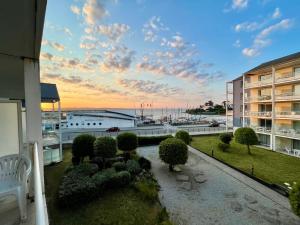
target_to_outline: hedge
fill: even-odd
[[[166,140],[164,139],[170,138],[173,136],[171,135],[166,135],[162,136],[139,136],[138,139],[138,146],[144,146],[159,145],[161,141]]]

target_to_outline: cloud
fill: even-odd
[[[43,40],[42,43],[42,45],[47,45],[57,50],[58,51],[64,51],[65,49],[65,47],[61,44],[57,42],[53,42],[48,40]]]
[[[101,70],[105,72],[116,72],[120,73],[125,71],[129,69],[134,57],[135,53],[135,52],[129,49],[125,46],[113,46],[112,48],[104,52],[103,57],[103,61],[101,65],[100,66]]]
[[[78,6],[74,5],[72,5],[71,4],[70,9],[74,14],[79,15],[80,15],[81,11],[81,10]]]
[[[124,24],[114,23],[115,24],[105,25],[99,25],[97,29],[97,30],[100,34],[105,36],[109,39],[113,41],[118,42],[124,34],[128,32],[130,28],[128,25]]]
[[[65,33],[71,37],[73,35],[70,29],[65,27],[64,29],[63,29]]]
[[[153,42],[157,40],[158,38],[158,34],[159,32],[169,30],[169,28],[164,25],[161,21],[160,17],[156,16],[153,16],[145,23],[142,30],[144,34],[144,40],[146,41]]]
[[[182,90],[179,88],[173,87],[169,87],[169,85],[160,83],[155,83],[157,82],[147,80],[127,79],[118,79],[117,81],[119,85],[130,90],[131,91],[135,91],[146,94],[150,94],[162,96],[178,95],[182,94]]]
[[[277,31],[289,29],[293,24],[291,19],[284,19],[279,22],[275,24],[269,26],[260,31],[256,36],[253,42],[252,47],[244,48],[242,51],[242,53],[246,56],[251,57],[256,56],[260,54],[260,50],[265,47],[271,44],[272,40],[268,38],[271,34]]]
[[[260,24],[256,22],[242,22],[244,23],[237,24],[234,29],[235,29],[236,32],[245,31],[254,31],[261,28],[262,24]]]
[[[248,4],[248,0],[232,0],[232,6],[231,4],[232,9],[238,9],[238,10],[242,9],[247,8]]]
[[[82,79],[78,76],[71,76],[65,77],[60,74],[47,73],[43,73],[45,74],[42,74],[42,77],[47,79],[58,80],[59,80],[65,83],[76,84],[81,83],[82,81]]]
[[[241,47],[241,42],[238,38],[238,41],[237,39],[233,45],[234,47],[239,48]]]
[[[276,8],[273,13],[272,16],[273,19],[276,19],[281,17],[281,13],[279,8]]]
[[[53,55],[49,53],[46,53],[42,52],[40,56],[41,60],[47,60],[51,61],[53,57]]]
[[[86,23],[90,25],[93,25],[97,23],[102,20],[105,16],[109,15],[108,11],[104,8],[104,5],[102,0],[87,0],[84,5],[82,9],[82,13]]]

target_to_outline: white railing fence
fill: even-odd
[[[39,151],[37,142],[35,142],[34,145],[33,151],[34,171],[34,189],[35,209],[35,224],[38,225],[49,225],[48,216],[45,199],[43,195],[42,183],[41,174],[40,162],[38,153]]]

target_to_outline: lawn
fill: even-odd
[[[219,142],[218,136],[212,135],[214,136],[199,136],[193,137],[192,141],[191,146],[205,153],[211,155],[212,149],[214,150],[214,157],[241,170],[250,174],[252,166],[253,164],[254,170],[254,176],[255,176],[269,183],[278,184],[282,184],[285,182],[291,183],[295,181],[300,182],[300,158],[290,156],[276,152],[253,146],[251,149],[252,154],[248,155],[247,151],[246,146],[238,144],[233,141],[231,143],[230,149],[226,152],[219,150],[217,146]]]
[[[51,166],[45,167],[45,178],[46,194],[49,217],[50,217],[50,224],[57,225],[142,225],[140,224],[149,225],[156,225],[158,217],[161,215],[162,208],[158,202],[153,203],[145,200],[132,188],[125,188],[108,192],[102,198],[81,206],[75,207],[72,210],[59,208],[56,201],[57,191],[63,174],[65,170],[71,163],[71,154],[70,150],[64,150],[64,161],[60,163]]]

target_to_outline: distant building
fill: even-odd
[[[245,73],[241,76],[229,82],[232,86],[233,106],[232,120],[234,128],[246,126],[252,127],[256,131],[261,145],[267,146],[271,149],[278,151],[283,151],[295,155],[300,154],[300,125],[300,52],[263,63]],[[227,90],[227,99],[230,94]],[[228,111],[228,117],[230,112]]]

